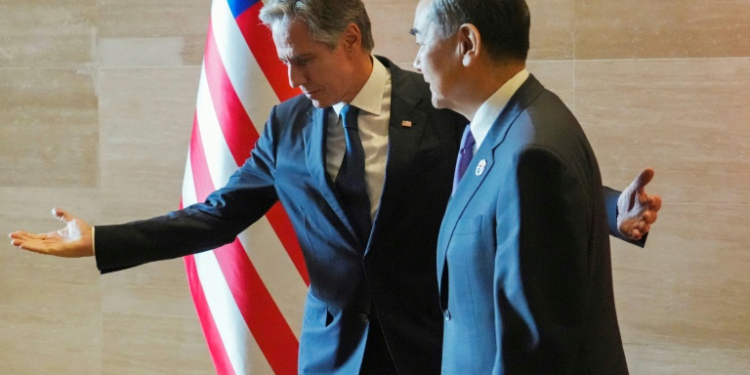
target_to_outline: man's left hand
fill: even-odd
[[[654,175],[654,171],[650,168],[645,168],[621,194],[618,199],[618,212],[617,223],[619,231],[626,237],[637,242],[650,230],[650,226],[657,220],[657,214],[661,207],[661,198],[657,195],[648,195],[645,191],[645,187],[652,179]]]

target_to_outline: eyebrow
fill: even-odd
[[[409,34],[414,35],[412,36],[416,36],[419,32],[417,28],[413,28],[409,30]]]
[[[310,59],[313,55],[308,53],[304,53],[302,54],[293,56],[288,59],[284,58],[279,58],[283,63],[292,62],[298,62],[301,60]]]

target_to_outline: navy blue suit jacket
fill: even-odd
[[[615,310],[606,211],[600,174],[596,159],[583,131],[574,117],[562,102],[531,76],[516,93],[494,123],[450,201],[440,231],[437,265],[442,307],[445,315],[443,361],[443,374],[562,374],[578,375],[628,374]]]

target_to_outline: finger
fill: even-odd
[[[643,221],[644,221],[648,224],[652,224],[656,222],[658,215],[659,214],[655,211],[646,211],[642,216]]]
[[[631,239],[636,241],[640,240],[642,236],[639,230],[637,229],[635,229],[631,231],[630,237]]]
[[[653,179],[654,175],[654,170],[650,168],[646,168],[637,176],[633,183],[636,189],[639,193],[643,193],[645,186]]]
[[[37,253],[47,254],[49,251],[48,247],[43,244],[42,242],[38,241],[14,241],[14,245],[24,250],[31,251]]]
[[[10,238],[14,239],[25,240],[30,240],[37,239],[42,240],[46,238],[46,234],[36,234],[23,231],[17,231],[10,234]]]
[[[34,242],[35,241],[13,241],[14,243],[13,245],[18,247],[24,250],[42,254],[46,254],[48,250],[46,249],[48,248],[38,241]]]
[[[650,225],[646,223],[641,223],[639,226],[639,227],[638,231],[643,234],[648,233],[650,230]]]
[[[657,212],[660,210],[662,203],[660,196],[656,195],[653,195],[650,197],[649,208],[652,211]]]
[[[66,211],[60,208],[53,208],[51,213],[59,219],[66,222],[66,223],[76,219],[75,217],[71,215]]]

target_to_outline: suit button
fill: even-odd
[[[365,323],[369,322],[369,318],[367,314],[363,313],[361,313],[360,316],[361,321],[364,323]]]
[[[450,321],[451,319],[451,314],[449,310],[447,308],[445,311],[444,309],[444,314],[443,314],[446,321]]]

